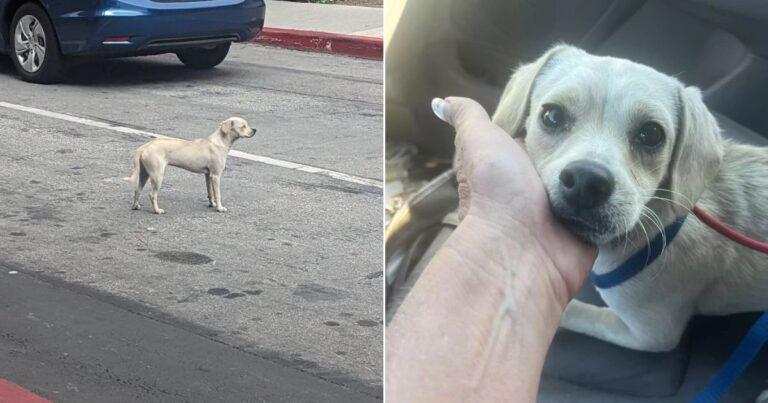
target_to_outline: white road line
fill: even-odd
[[[383,183],[379,181],[347,174],[326,169],[252,154],[235,150],[230,150],[229,155],[234,157],[279,167],[308,173],[321,175],[348,182],[383,189]],[[53,112],[36,108],[4,102],[0,102],[0,107],[19,111],[80,124],[148,138],[174,138],[172,137],[104,122],[89,119],[61,113]]]

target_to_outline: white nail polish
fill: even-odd
[[[446,103],[443,99],[439,98],[434,98],[431,103],[431,106],[434,113],[437,117],[446,122],[447,122],[447,120],[445,116],[445,109]]]

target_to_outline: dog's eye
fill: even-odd
[[[640,128],[635,137],[635,141],[645,147],[650,148],[655,148],[662,144],[665,138],[665,134],[660,125],[654,122],[646,122]]]
[[[558,128],[562,128],[566,124],[567,118],[566,112],[563,109],[563,108],[557,105],[544,105],[541,117],[542,122],[546,127],[555,129]]]

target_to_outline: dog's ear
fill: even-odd
[[[670,197],[673,201],[673,208],[678,214],[682,214],[691,209],[701,195],[718,175],[724,152],[723,142],[717,121],[704,104],[700,90],[694,87],[686,87],[681,86],[679,92],[678,123],[678,130],[668,170],[668,178]]]
[[[230,118],[221,123],[220,126],[220,130],[223,134],[227,134],[231,132],[233,128],[233,120],[234,119]]]
[[[525,137],[524,125],[530,111],[530,98],[536,78],[546,65],[555,58],[555,56],[568,51],[579,51],[578,49],[568,45],[556,45],[535,61],[521,66],[515,71],[503,92],[496,110],[491,120],[514,137]]]

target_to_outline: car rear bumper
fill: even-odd
[[[247,41],[257,35],[263,27],[266,7],[263,0],[104,0],[98,8],[88,11],[71,10],[51,16],[58,35],[62,53],[69,55],[116,56],[164,53],[188,47],[211,45],[226,42]]]

